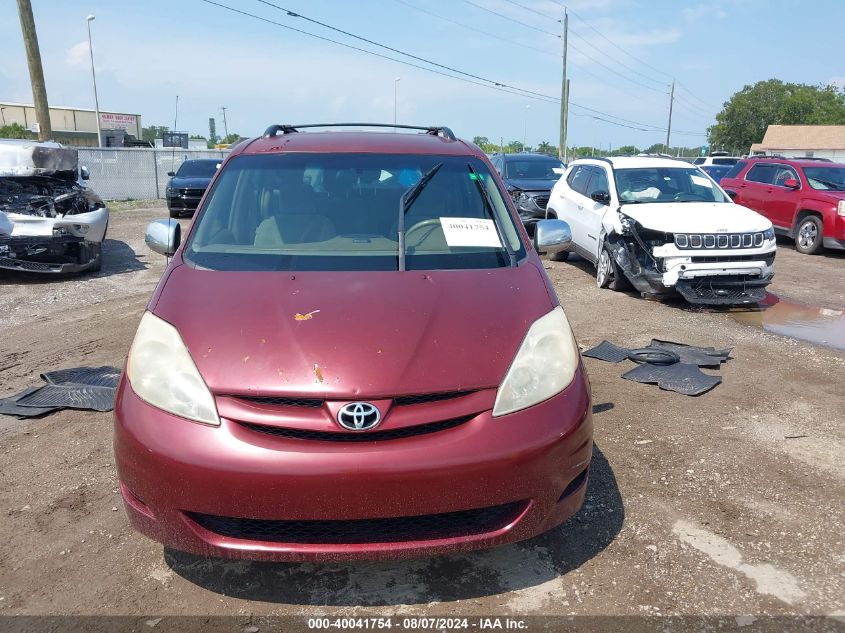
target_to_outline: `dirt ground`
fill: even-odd
[[[295,614],[487,614],[739,615],[845,614],[845,351],[775,335],[725,312],[647,301],[636,296],[597,290],[590,266],[576,262],[546,264],[583,349],[607,339],[627,347],[647,344],[652,337],[702,345],[733,348],[733,358],[720,371],[724,383],[698,399],[620,379],[626,366],[585,359],[593,388],[596,449],[588,497],[583,511],[562,527],[530,541],[485,552],[403,562],[312,565],[259,564],[210,560],[170,551],[132,531],[124,515],[112,462],[112,414],[66,411],[28,422],[0,415],[0,614]],[[144,246],[143,233],[147,221],[167,214],[161,207],[122,211],[112,215],[102,274],[63,280],[0,274],[0,397],[39,382],[39,372],[77,365],[122,364],[138,321],[166,262]],[[845,310],[845,255],[802,256],[782,242],[771,291],[780,297],[833,310]]]

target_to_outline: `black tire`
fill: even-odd
[[[822,249],[823,243],[823,224],[821,218],[815,215],[806,215],[800,219],[796,226],[795,237],[795,246],[798,251],[804,254],[816,254]]]
[[[103,247],[102,243],[98,244],[95,244],[90,247],[95,251],[96,257],[95,263],[87,269],[88,272],[97,273],[102,270],[103,254]]]
[[[564,262],[568,260],[570,255],[570,251],[562,251],[557,253],[551,254],[547,257],[552,261],[559,262]]]
[[[614,291],[622,291],[630,288],[630,284],[628,280],[613,258],[607,246],[604,245],[596,263],[596,283],[599,288],[607,288]]]
[[[180,216],[179,212],[175,210],[171,209],[170,208],[169,213],[170,218],[178,219]]]

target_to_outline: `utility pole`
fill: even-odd
[[[36,116],[39,128],[38,133],[39,140],[50,140],[52,133],[48,103],[37,35],[30,0],[18,0],[18,9],[22,32],[26,51]]]
[[[669,116],[668,121],[666,143],[666,152],[669,153],[670,142],[670,138],[672,122],[672,118],[674,95],[675,82],[674,78],[671,87],[670,97]]]
[[[222,114],[223,116],[224,128],[224,132],[226,136],[226,140],[223,142],[228,142],[228,138],[229,136],[227,124],[226,113],[227,108],[225,107],[221,107]]]
[[[564,108],[564,120],[568,125],[568,108],[570,89],[570,81],[568,78],[565,85]],[[563,158],[562,162],[566,163],[568,158],[567,137],[566,133],[564,133],[563,138],[564,145],[563,148]]]
[[[567,143],[567,122],[568,90],[567,67],[567,57],[568,17],[566,9],[564,13],[563,30],[562,72],[561,95],[560,119],[559,157],[565,164],[567,155],[566,147]]]

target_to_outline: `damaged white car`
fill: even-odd
[[[78,181],[87,178],[87,170],[79,168],[77,151],[54,142],[0,140],[0,269],[45,273],[71,273],[89,270],[96,271],[102,267],[102,247],[108,224],[108,210],[99,196]]]
[[[771,222],[756,212],[734,203],[712,179],[696,167],[681,160],[643,156],[576,160],[571,163],[565,175],[554,187],[547,209],[570,224],[572,236],[569,250],[595,264],[597,286],[619,290],[633,287],[645,296],[663,296],[678,292],[691,304],[736,305],[758,303],[765,295],[765,289],[772,279],[776,247],[774,231]],[[567,259],[569,251],[555,255],[558,260]]]

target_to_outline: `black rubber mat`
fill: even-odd
[[[717,349],[713,347],[701,347],[653,339],[647,347],[632,349],[621,347],[606,341],[593,348],[582,353],[585,356],[613,363],[618,363],[630,358],[636,362],[646,362],[650,351],[660,352],[653,357],[663,359],[658,364],[671,364],[669,361],[670,357],[676,356],[678,362],[696,365],[700,367],[712,367],[717,368],[722,363],[728,360],[731,349]],[[664,352],[672,353],[667,356]],[[633,352],[634,358],[631,358]]]
[[[40,407],[69,408],[100,411],[105,412],[113,409],[116,390],[114,388],[70,383],[64,384],[49,384],[19,399],[17,404],[22,407]]]
[[[37,417],[51,413],[59,408],[52,406],[43,407],[23,406],[18,404],[19,399],[38,391],[42,387],[29,387],[24,390],[12,396],[6,398],[0,399],[0,415],[5,415],[16,416],[20,418]]]
[[[724,362],[728,360],[732,348],[722,349],[718,349],[711,347],[700,347],[656,339],[652,339],[649,348],[665,350],[671,351],[678,355],[681,363],[693,364],[702,367],[713,367],[717,368]]]
[[[99,367],[83,367],[66,369],[49,372],[41,374],[41,378],[49,384],[59,385],[69,383],[101,387],[106,387],[114,389],[117,387],[121,373],[120,369],[109,366],[103,366]]]
[[[613,363],[619,363],[628,358],[629,350],[615,345],[606,340],[595,347],[583,352],[581,355]]]
[[[658,365],[645,363],[637,366],[624,374],[622,378],[642,383],[657,384],[661,389],[673,391],[686,395],[694,396],[702,394],[712,389],[721,382],[721,377],[704,374],[696,364],[678,363],[667,365]]]

